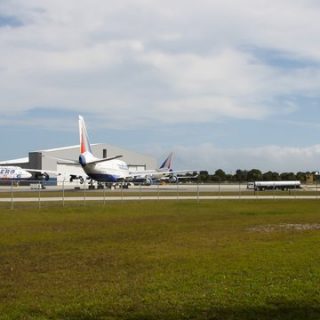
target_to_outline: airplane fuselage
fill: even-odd
[[[152,170],[147,170],[134,172],[131,172],[131,174],[136,176],[134,177],[137,179],[142,179],[148,177],[150,177],[155,180],[158,180],[164,177],[166,177],[170,175],[170,171],[167,169],[156,169]]]
[[[28,179],[32,177],[32,174],[25,170],[19,167],[15,166],[0,166],[0,180],[21,180]]]
[[[124,161],[118,160],[112,160],[104,162],[82,165],[83,169],[90,178],[99,182],[115,182],[122,181],[129,176],[129,170],[127,165]]]

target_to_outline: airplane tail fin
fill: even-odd
[[[80,114],[79,116],[79,126],[80,144],[80,154],[84,154],[84,153],[88,152],[92,154],[92,152],[85,124],[83,117]]]
[[[79,114],[79,124],[80,146],[80,150],[79,163],[83,166],[87,166],[85,165],[89,164],[93,165],[98,163],[112,160],[117,159],[122,157],[122,155],[118,155],[113,157],[100,159],[95,157],[92,152],[85,124],[83,117]]]
[[[167,169],[171,170],[172,169],[171,165],[172,167],[172,162],[173,152],[171,152],[167,158],[165,160],[160,167],[160,169]]]

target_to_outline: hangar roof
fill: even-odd
[[[34,152],[46,152],[59,151],[61,150],[72,149],[80,146],[78,145],[74,145],[72,146],[62,147],[47,149],[43,149],[31,151]]]
[[[79,144],[77,145],[62,147],[47,149],[43,149],[31,151],[34,152],[51,152],[67,150],[78,148],[80,148],[80,146]],[[92,142],[91,147],[96,146],[100,146],[105,145],[107,144],[101,143],[93,143]],[[111,145],[107,145],[107,146],[112,147]]]
[[[29,162],[29,157],[23,157],[25,158],[14,159],[10,160],[0,161],[0,164],[12,164],[27,163]]]

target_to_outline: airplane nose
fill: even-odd
[[[30,179],[32,176],[32,174],[28,172],[27,172],[23,174],[23,178],[26,179]]]

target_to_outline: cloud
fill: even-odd
[[[24,22],[17,28],[0,28],[0,97],[0,114],[22,114],[34,108],[52,108],[73,110],[80,113],[91,112],[110,126],[119,128],[132,125],[147,126],[155,122],[161,125],[176,123],[210,123],[222,118],[241,119],[264,119],[268,117],[285,115],[296,112],[300,107],[292,96],[319,96],[320,73],[318,36],[320,27],[318,21],[319,3],[310,0],[260,1],[246,0],[236,3],[230,0],[222,1],[166,1],[124,0],[111,6],[98,0],[43,1],[37,0],[14,0],[3,2],[0,7],[9,20]],[[270,51],[277,52],[277,61],[268,58]]]
[[[286,146],[282,147],[272,145],[259,147],[241,148],[218,148],[211,144],[203,144],[195,147],[188,147],[176,146],[175,151],[176,157],[173,164],[180,169],[188,169],[209,170],[209,172],[213,172],[218,169],[222,169],[229,173],[238,169],[249,170],[254,168],[262,170],[263,172],[271,170],[282,172],[286,172],[291,171],[295,172],[302,171],[319,171],[320,145],[316,145],[305,147],[290,147]]]

